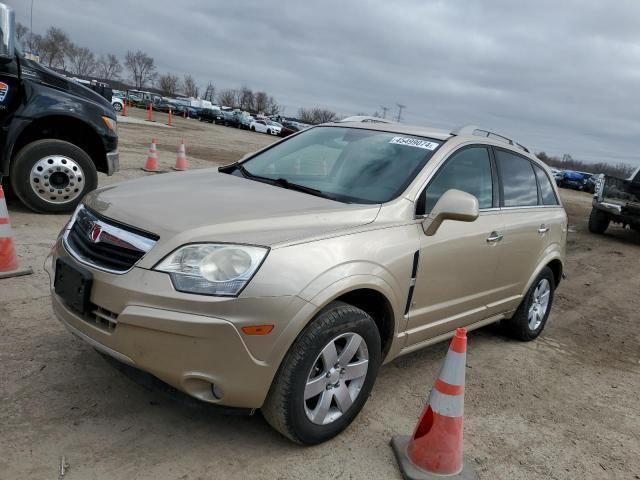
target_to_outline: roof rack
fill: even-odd
[[[509,144],[521,149],[526,152],[532,154],[532,150],[517,142],[505,136],[489,130],[473,125],[466,125],[453,130],[450,133],[455,136],[464,135],[480,136],[495,139]]]

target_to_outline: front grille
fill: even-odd
[[[85,207],[80,207],[76,213],[71,228],[65,233],[65,243],[71,254],[80,261],[89,265],[114,273],[123,273],[130,270],[154,245],[160,237],[102,217]]]

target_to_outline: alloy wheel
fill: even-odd
[[[355,333],[345,333],[334,338],[324,347],[316,359],[307,379],[304,394],[304,408],[308,419],[315,424],[324,425],[334,422],[348,411],[360,393],[365,381],[368,369],[369,355],[366,343],[362,337]]]

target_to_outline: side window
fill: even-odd
[[[488,149],[483,147],[470,147],[453,154],[440,169],[434,178],[422,193],[418,201],[417,214],[421,215],[430,213],[441,196],[449,189],[456,189],[464,191],[477,197],[479,202],[479,208],[492,208],[493,188],[491,165]]]
[[[537,178],[540,189],[542,200],[543,205],[558,205],[558,201],[548,176],[543,169],[539,166],[534,164],[534,168],[535,174]]]
[[[504,200],[504,207],[537,206],[538,202],[537,183],[531,162],[527,159],[500,149],[495,149],[498,166],[503,186]]]

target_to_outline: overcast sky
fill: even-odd
[[[590,161],[624,162],[639,165],[640,97],[640,0],[608,2],[600,0],[515,2],[511,0],[491,1],[382,1],[374,2],[334,0],[318,2],[285,1],[137,0],[34,0],[33,31],[43,33],[51,24],[65,30],[76,44],[89,47],[97,53],[115,53],[122,58],[128,49],[142,49],[155,58],[159,73],[191,73],[204,86],[211,79],[218,89],[246,85],[254,90],[265,90],[286,107],[285,115],[295,115],[299,107],[324,106],[344,115],[379,112],[381,104],[390,108],[387,116],[397,116],[397,103],[408,105],[402,115],[402,122],[445,128],[472,123],[508,134],[537,151],[555,154],[570,153],[574,158]],[[30,0],[5,0],[16,10],[17,20],[29,26]]]

